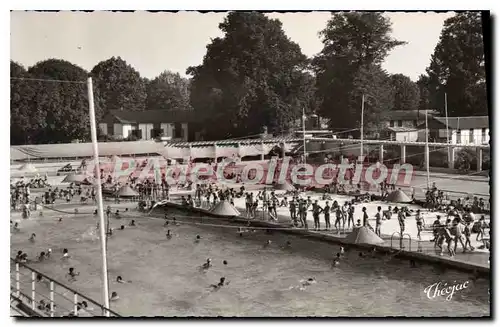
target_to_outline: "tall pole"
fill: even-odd
[[[100,233],[102,256],[102,271],[103,293],[104,307],[109,310],[109,296],[108,273],[107,264],[106,241],[106,223],[104,218],[104,214],[101,179],[99,168],[99,159],[97,137],[95,117],[94,101],[92,79],[90,76],[87,81],[90,119],[91,135],[95,164],[95,178],[97,190],[98,210],[100,221]],[[105,314],[108,318],[110,315],[109,311],[105,309]]]
[[[425,122],[426,130],[425,134],[426,138],[425,149],[425,162],[427,174],[427,188],[430,189],[430,182],[429,163],[430,160],[429,155],[429,146],[428,141],[429,137],[428,132],[429,132],[428,127],[428,118],[427,111],[425,111]]]
[[[307,163],[306,143],[306,129],[305,127],[306,123],[306,119],[305,110],[303,106],[302,110],[303,116],[302,114],[303,128],[303,143],[304,159],[304,163]]]
[[[365,97],[363,93],[362,98],[361,117],[361,124],[360,129],[361,135],[360,140],[361,138],[360,152],[360,156],[363,157],[363,151],[364,133],[364,113]]]
[[[449,136],[450,138],[449,131],[449,124],[448,117],[447,98],[447,93],[445,93],[444,96],[445,106],[446,124],[447,143],[448,145],[447,149],[448,157],[448,162],[450,167],[452,165],[450,164],[452,155],[451,154],[450,141]]]

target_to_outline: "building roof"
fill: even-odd
[[[386,129],[387,131],[396,132],[405,132],[418,131],[418,129],[417,128],[405,127],[398,127],[394,126],[396,127],[387,127]]]
[[[468,117],[448,117],[448,127],[454,129],[476,129],[489,128],[489,116],[470,116]],[[446,117],[432,117],[437,121],[442,124],[446,127]]]
[[[434,116],[440,113],[433,109],[426,109],[424,110],[395,110],[390,112],[390,120],[395,120],[393,121],[402,120],[421,120],[425,119],[426,112],[429,116]]]
[[[152,123],[183,123],[194,122],[195,114],[193,110],[148,110],[142,111],[120,110],[111,110],[104,119],[105,122],[110,121],[116,121],[123,124]]]

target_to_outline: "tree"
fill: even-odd
[[[31,78],[47,80],[45,81],[28,81],[35,94],[31,99],[30,114],[34,115],[31,122],[32,130],[36,131],[31,141],[35,143],[52,143],[69,142],[74,139],[85,140],[89,139],[90,127],[88,113],[88,102],[86,81],[88,73],[83,69],[64,60],[50,59],[37,63],[27,71]]]
[[[419,90],[419,109],[431,109],[431,99],[430,84],[430,80],[428,76],[423,74],[421,74],[418,79],[416,83]]]
[[[449,116],[463,116],[484,115],[488,114],[486,87],[486,77],[481,15],[477,12],[463,12],[456,15],[446,20],[438,43],[431,58],[431,64],[426,70],[429,77],[429,87],[430,97],[433,101],[433,106],[440,109],[444,115],[444,94],[447,93],[448,111]]]
[[[276,134],[285,131],[291,127],[296,119],[300,117],[303,106],[309,112],[315,109],[311,107],[310,88],[315,86],[311,83],[311,76],[306,73],[307,59],[302,53],[300,47],[285,35],[280,21],[266,17],[263,13],[253,12],[231,12],[219,26],[225,37],[213,39],[208,46],[202,65],[188,68],[187,73],[193,76],[191,86],[191,105],[205,122],[207,139],[242,136],[261,133],[263,126],[267,126],[269,131]]]
[[[189,102],[189,93],[190,81],[187,79],[182,77],[177,73],[173,73],[169,71],[165,71],[159,75],[159,76],[147,83],[147,90],[146,109],[151,110],[181,110],[192,109]]]
[[[390,37],[391,27],[391,21],[380,13],[349,12],[351,13],[333,13],[325,28],[320,34],[324,46],[322,50],[313,60],[313,66],[316,73],[317,89],[317,94],[321,100],[321,112],[323,116],[331,118],[331,126],[335,129],[350,129],[359,127],[359,116],[358,112],[361,105],[361,85],[367,85],[372,83],[360,83],[361,80],[372,81],[383,80],[380,65],[386,57],[390,50],[405,43],[394,39]],[[377,125],[381,116],[371,114],[369,110],[375,109],[374,114],[389,110],[393,105],[393,99],[389,99],[385,95],[380,97],[374,90],[366,89],[377,102],[377,107],[367,107],[366,115],[376,120],[370,122],[365,119],[365,123]],[[373,87],[378,89],[377,85],[372,85]],[[368,77],[369,73],[374,76]]]
[[[102,61],[95,66],[91,72],[94,81],[95,87],[99,92],[100,96],[98,99],[100,105],[103,109],[105,114],[110,110],[115,110],[117,109],[143,111],[145,109],[146,93],[146,86],[145,81],[135,69],[119,57],[113,57],[107,60]]]
[[[391,83],[394,90],[394,110],[417,110],[419,106],[420,98],[420,92],[417,84],[408,77],[402,74],[395,74],[391,76]]]
[[[391,77],[378,65],[361,66],[354,78],[348,106],[352,109],[344,117],[355,123],[354,127],[357,128],[361,125],[361,110],[362,96],[365,95],[364,125],[365,131],[378,131],[384,124],[391,110],[393,110],[394,104],[395,94],[391,84]]]
[[[11,60],[10,65],[10,74],[11,78],[10,82],[11,92],[11,100],[10,105],[11,109],[10,113],[11,118],[10,123],[11,126],[10,130],[11,144],[15,145],[31,143],[36,135],[37,131],[45,125],[45,116],[40,111],[32,111],[32,101],[35,95],[35,89],[33,83],[22,78],[28,78],[29,76],[25,68],[19,64]]]

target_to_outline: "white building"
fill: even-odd
[[[111,110],[99,123],[100,132],[105,135],[110,135],[117,139],[122,139],[133,138],[137,140],[149,140],[161,137],[165,139],[180,141],[188,141],[194,138],[190,137],[189,125],[193,123],[194,113],[188,110],[151,110],[141,111],[119,110]]]
[[[488,144],[490,140],[489,129],[489,116],[471,116],[467,117],[448,117],[448,125],[445,117],[434,117],[428,121],[429,133],[430,142],[438,142],[447,143],[447,128],[448,126],[449,139],[451,144]],[[419,140],[425,141],[425,124],[420,124]]]

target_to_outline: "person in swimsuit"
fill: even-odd
[[[418,209],[416,213],[416,219],[417,231],[418,231],[417,235],[418,239],[421,239],[421,233],[425,224],[425,223],[421,214],[420,209]]]
[[[331,229],[330,218],[330,212],[331,208],[328,201],[326,201],[325,206],[323,209],[325,222],[325,230],[329,230]]]
[[[353,203],[349,203],[348,206],[347,213],[348,211],[348,222],[347,220],[348,230],[350,227],[352,221],[352,225],[354,228],[355,224],[354,221],[354,217],[355,207],[351,204]]]
[[[111,296],[110,301],[117,301],[119,298],[118,294],[116,293],[118,292],[113,291],[115,292],[112,292]]]
[[[46,259],[46,255],[45,252],[42,251],[38,257],[38,261],[41,262],[42,262]]]
[[[209,257],[207,260],[201,267],[202,270],[208,270],[211,266],[212,268],[211,260]]]
[[[66,249],[63,249],[63,255],[62,259],[66,259],[70,258],[70,257],[68,249],[64,248]]]
[[[376,220],[376,227],[375,232],[380,238],[381,234],[382,217],[381,210],[382,209],[379,205],[377,208],[377,212],[375,216]]]
[[[201,239],[201,236],[200,235],[196,235],[195,242],[195,243],[199,243]]]
[[[76,275],[77,277],[80,273],[79,272],[75,272],[74,268],[72,266],[70,269],[69,267],[69,271],[67,275],[68,277],[69,275],[69,281],[76,281]]]
[[[119,283],[123,284],[126,283],[132,283],[129,281],[122,280],[124,279],[120,276],[117,276],[116,282]]]
[[[319,231],[320,229],[320,213],[324,210],[319,206],[318,201],[319,200],[315,200],[315,201],[312,205],[313,216],[314,224],[314,229],[315,231]]]
[[[340,263],[340,257],[341,257],[340,253],[337,253],[335,258],[334,259],[332,263],[332,268],[339,265]]]
[[[217,290],[221,288],[221,287],[226,285],[226,286],[230,283],[225,281],[225,277],[221,277],[219,283],[217,284],[212,284],[209,286],[213,288],[213,290]]]

